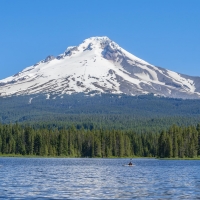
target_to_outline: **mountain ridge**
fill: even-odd
[[[15,95],[37,94],[41,93],[49,95],[55,95],[62,96],[63,94],[82,93],[88,94],[109,93],[116,94],[137,95],[148,94],[152,93],[156,95],[175,98],[191,99],[200,98],[200,77],[195,77],[181,74],[159,67],[153,65],[133,55],[105,36],[106,37],[92,37],[85,40],[79,46],[70,46],[61,54],[55,57],[51,55],[46,57],[45,59],[33,65],[10,77],[0,80],[0,96],[5,97]]]

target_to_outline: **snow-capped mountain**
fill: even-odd
[[[107,37],[92,37],[85,40],[78,46],[74,46],[68,47],[64,53],[59,55],[56,57],[50,56],[34,65],[26,68],[22,71],[14,75],[0,81],[0,96],[22,95],[44,93],[48,95],[55,94],[59,95],[77,93],[81,92],[86,93],[108,93],[134,95],[153,93],[156,95],[179,98],[200,98],[200,77],[195,77],[184,75],[162,68],[152,65],[128,52]]]

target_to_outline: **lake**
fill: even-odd
[[[99,159],[81,158],[83,159],[71,158],[0,158],[0,198],[7,199],[34,199],[38,198],[49,199],[135,199],[195,199],[200,198],[200,160],[168,160],[146,159],[133,159],[132,162],[136,165],[132,167],[122,165],[129,163],[130,159]]]

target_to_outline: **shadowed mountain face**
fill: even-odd
[[[77,46],[68,47],[66,51],[56,57],[50,56],[43,60],[6,79],[0,80],[0,96],[5,96],[32,94],[38,94],[57,95],[61,96],[64,94],[80,93],[80,92],[92,94],[103,93],[123,94],[132,95],[138,95],[151,93],[167,97],[180,98],[200,98],[200,77],[195,77],[184,75],[152,65],[145,61],[131,54],[122,48],[117,44],[106,37],[92,37]]]

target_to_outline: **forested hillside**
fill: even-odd
[[[175,125],[171,127],[166,131],[161,131],[161,133],[144,133],[139,134],[135,131],[115,130],[99,130],[95,129],[91,130],[87,130],[82,127],[81,129],[77,129],[73,126],[67,129],[63,128],[59,129],[56,127],[50,129],[44,126],[42,127],[34,128],[30,126],[21,126],[17,124],[11,125],[4,125],[0,124],[0,153],[6,155],[6,154],[19,155],[57,156],[76,157],[132,157],[137,156],[141,157],[180,158],[193,158],[200,155],[200,123],[196,127],[192,126],[184,128]]]
[[[195,125],[200,122],[200,100],[191,100],[175,99],[160,97],[154,97],[153,95],[133,96],[120,95],[122,96],[105,94],[93,96],[85,96],[82,94],[75,94],[73,95],[64,95],[61,97],[57,97],[51,96],[48,100],[46,96],[15,96],[7,98],[0,98],[0,122],[4,124],[15,123],[15,122],[28,124],[37,126],[39,123],[45,124],[50,127],[69,127],[73,124],[78,129],[83,126],[86,129],[104,129],[109,130],[113,129],[122,130],[134,130],[138,132],[160,131],[170,127],[171,125],[175,124],[181,126],[186,126]]]
[[[1,118],[0,131],[0,150],[1,154],[9,154],[51,156],[86,157],[131,157],[135,156],[148,157],[197,157],[200,153],[200,125],[196,125],[200,123],[200,100],[191,100],[173,99],[148,95],[141,96],[111,95],[105,94],[97,96],[85,96],[82,94],[66,95],[62,97],[51,97],[47,99],[47,96],[20,96],[5,98],[0,98],[0,114]]]

